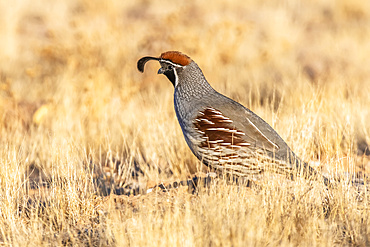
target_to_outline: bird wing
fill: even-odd
[[[203,146],[213,147],[214,145],[234,148],[239,147],[247,147],[250,149],[261,149],[270,152],[275,152],[280,148],[274,141],[269,139],[247,116],[241,127],[240,124],[235,124],[231,117],[227,116],[218,109],[212,107],[208,107],[199,112],[193,123],[196,129],[203,139]]]

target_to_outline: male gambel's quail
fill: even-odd
[[[293,177],[298,174],[308,178],[312,177],[317,179],[321,176],[327,186],[328,179],[322,176],[310,166],[298,158],[272,127],[251,111],[240,104],[214,90],[207,81],[198,65],[188,56],[177,51],[163,52],[159,57],[142,57],[137,64],[138,70],[144,73],[144,65],[150,60],[158,60],[161,66],[157,74],[164,74],[174,86],[174,104],[177,117],[187,143],[195,156],[209,167],[219,172],[225,172],[237,177],[252,177],[267,170],[287,174]]]

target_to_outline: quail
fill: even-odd
[[[186,141],[193,154],[206,165],[217,172],[231,175],[235,177],[253,177],[267,171],[271,171],[288,175],[293,179],[297,174],[307,178],[321,179],[328,186],[329,180],[299,158],[271,126],[250,110],[239,103],[219,93],[209,84],[198,65],[188,56],[177,51],[167,51],[156,57],[146,56],[137,61],[137,67],[140,72],[144,72],[144,65],[151,60],[157,60],[161,66],[157,74],[164,74],[174,86],[174,104],[176,115]]]

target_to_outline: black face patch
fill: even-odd
[[[170,80],[174,87],[175,87],[176,83],[176,78],[175,74],[174,69],[170,69],[172,70],[166,70],[164,73],[165,76],[166,74],[166,77]]]

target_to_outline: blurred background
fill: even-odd
[[[145,190],[156,183],[179,181],[205,169],[187,147],[173,109],[173,85],[162,75],[156,75],[160,65],[155,62],[148,63],[143,74],[137,70],[136,63],[142,56],[158,56],[164,51],[177,50],[190,56],[200,67],[214,88],[249,108],[271,125],[300,157],[327,176],[370,173],[370,0],[300,0],[271,1],[249,0],[180,1],[64,0],[26,0],[12,1],[0,0],[0,243],[9,246],[41,245],[102,246],[247,246],[298,246],[369,245],[369,193],[362,193],[345,181],[330,189],[319,183],[308,183],[298,179],[291,184],[287,180],[268,177],[253,188],[230,186],[220,179],[204,192],[193,195],[184,188],[167,192],[157,191],[146,195],[132,196],[137,188]]]
[[[297,153],[316,167],[328,171],[330,167],[341,167],[364,171],[370,168],[368,160],[370,137],[370,96],[370,2],[358,0],[320,1],[219,1],[150,1],[146,0],[130,1],[61,1],[0,1],[0,127],[2,152],[5,156],[12,151],[17,154],[17,159],[24,169],[38,167],[46,173],[55,172],[62,175],[67,167],[74,169],[90,162],[114,169],[131,167],[152,178],[173,176],[184,177],[199,170],[199,163],[187,148],[173,110],[173,87],[165,77],[157,75],[158,63],[148,63],[144,75],[136,70],[136,61],[143,56],[159,56],[163,51],[178,50],[190,56],[200,67],[215,89],[240,102],[271,124]]]

